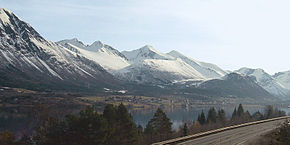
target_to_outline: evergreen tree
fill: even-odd
[[[183,136],[189,135],[188,134],[188,128],[187,123],[184,123],[183,130]]]
[[[264,112],[265,112],[265,115],[264,115],[266,119],[272,118],[276,115],[274,115],[274,110],[273,106],[269,105],[267,105]]]
[[[102,144],[106,142],[108,138],[107,138],[109,133],[108,126],[109,128],[108,122],[100,115],[95,111],[93,107],[88,107],[84,110],[83,110],[79,113],[79,117],[71,116],[73,115],[66,117],[66,121],[69,125],[67,136],[68,135],[74,134],[73,138],[68,136],[67,140],[71,140],[75,142],[78,142],[78,144],[88,144],[86,145]],[[72,142],[68,144],[72,144],[74,142]]]
[[[232,118],[230,119],[235,120],[236,116],[237,118],[237,113],[236,108],[235,108],[232,114]]]
[[[145,131],[145,133],[149,133],[158,134],[168,135],[172,133],[172,127],[171,129],[172,122],[171,124],[170,120],[164,112],[159,108],[158,108],[153,117],[148,123],[146,126]]]
[[[117,144],[128,145],[136,144],[138,138],[137,129],[135,124],[131,116],[128,112],[125,106],[122,104],[117,108],[111,105],[108,105],[105,107],[103,115],[99,115],[94,109],[93,107],[88,107],[84,110],[80,111],[79,116],[71,115],[67,115],[64,120],[50,119],[44,123],[44,125],[39,128],[37,134],[33,138],[36,145],[55,145],[53,144],[62,145],[82,145],[80,144],[89,145],[94,145],[98,144],[113,145]]]
[[[40,145],[52,145],[56,144],[61,145],[65,145],[72,144],[70,145],[81,144],[91,145],[100,144],[105,144],[108,140],[108,133],[109,135],[108,125],[107,121],[92,108],[94,107],[87,107],[86,109],[81,111],[78,116],[72,115],[67,115],[63,121],[60,121],[56,119],[52,118],[48,120],[37,130],[37,134],[33,138],[35,144]]]
[[[147,134],[153,134],[154,132],[154,130],[152,124],[150,124],[148,123],[145,128],[144,133]]]
[[[250,121],[252,116],[251,115],[248,110],[244,113],[244,117],[245,121]]]
[[[206,123],[206,118],[204,112],[202,110],[200,117],[200,124],[202,125]]]
[[[127,145],[131,145],[136,143],[138,137],[138,133],[137,130],[136,125],[133,120],[131,115],[128,112],[128,111],[125,106],[121,103],[118,107],[117,114],[118,118],[117,125],[118,123],[117,132],[117,136],[114,136],[117,138],[118,144]]]
[[[224,110],[223,109],[219,109],[221,110],[218,110],[218,119],[223,125],[226,121],[226,115]]]
[[[140,125],[138,125],[137,130],[139,136],[141,136],[143,133],[143,127]]]
[[[116,122],[118,118],[117,119],[118,115],[117,117],[117,111],[116,107],[115,107],[111,104],[109,104],[105,106],[103,113],[103,117],[107,120],[110,125],[112,125]]]
[[[267,106],[266,107],[264,113],[265,113],[264,117],[267,119],[276,117],[285,116],[286,114],[286,112],[278,109],[279,108],[274,108],[273,106],[269,105]]]
[[[252,116],[252,118],[255,120],[262,120],[264,118],[262,113],[259,112],[261,111],[259,111],[255,112]]]
[[[197,120],[201,125],[201,115],[199,113],[198,116]],[[194,122],[193,121],[193,123],[194,123]]]
[[[200,124],[202,125],[206,123],[206,120],[205,115],[203,111],[203,109],[201,113],[201,114],[198,115],[198,119],[197,119]]]
[[[244,114],[244,110],[242,104],[239,104],[237,112],[238,117],[242,117]]]
[[[217,116],[216,111],[214,107],[213,107],[209,109],[208,113],[207,122],[210,123],[211,122],[216,123]]]

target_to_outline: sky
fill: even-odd
[[[32,25],[39,33],[47,39],[53,41],[57,41],[65,39],[77,38],[86,44],[90,44],[95,41],[99,40],[114,47],[120,51],[137,49],[145,45],[151,45],[157,50],[165,53],[175,50],[180,52],[196,60],[213,63],[226,70],[235,70],[242,67],[261,68],[271,74],[281,71],[290,70],[290,21],[289,17],[290,11],[290,0],[0,0],[0,7],[8,9],[15,13],[18,17]]]

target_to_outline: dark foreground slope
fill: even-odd
[[[242,76],[239,74],[235,73],[231,73],[227,75],[222,79],[218,79],[210,80],[201,84],[198,88],[209,90],[217,95],[224,96],[235,96],[241,98],[247,98],[247,97],[259,100],[275,100],[276,98],[256,83],[252,78],[246,76]]]

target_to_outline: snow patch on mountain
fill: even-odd
[[[76,39],[70,39],[68,40],[64,40],[57,42],[59,44],[73,51],[79,55],[80,55],[89,59],[99,64],[107,70],[111,72],[124,68],[130,65],[127,61],[126,57],[117,50],[110,46],[102,43],[103,42],[97,41],[90,45],[85,45],[80,41]]]
[[[59,76],[61,75],[58,74],[48,66],[45,62],[38,58],[38,59],[45,68],[53,75],[61,79],[62,81],[63,79],[63,78]]]
[[[290,71],[284,71],[286,72],[282,72],[276,73],[277,74],[273,75],[273,79],[274,78],[286,88],[289,90],[290,90]]]
[[[217,66],[213,64],[197,61],[182,54],[174,50],[168,53],[167,54],[173,57],[178,58],[179,58],[191,66],[196,70],[201,73],[204,77],[208,79],[212,79],[219,78],[227,74],[228,73]]]
[[[1,8],[0,9],[0,20],[5,24],[10,24],[10,18],[7,14],[8,12],[11,16],[11,12],[8,10]]]
[[[139,62],[137,61],[142,61],[146,59],[157,59],[168,60],[172,60],[175,58],[171,56],[163,53],[159,52],[153,48],[153,47],[149,45],[147,45],[143,46],[143,47],[136,50],[128,51],[122,51],[122,55],[123,53],[128,59],[131,63]]]
[[[186,63],[180,59],[174,60],[159,60],[151,59],[147,59],[143,62],[148,66],[150,66],[157,70],[170,72],[175,74],[184,76],[189,78],[204,79],[205,79],[202,74],[201,74],[196,70]]]

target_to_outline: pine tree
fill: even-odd
[[[209,109],[208,113],[207,122],[210,123],[211,122],[216,123],[216,120],[217,116],[216,111],[214,107],[213,107]]]
[[[172,127],[171,129],[172,122],[171,124],[170,120],[164,112],[159,108],[158,108],[153,117],[148,123],[146,126],[145,131],[145,133],[161,134],[165,134],[167,135],[172,133]]]
[[[110,138],[107,143],[109,145],[113,145],[117,143],[118,142],[117,137],[119,133],[118,131],[120,126],[119,125],[118,120],[117,109],[114,105],[110,104],[106,105],[103,111],[103,116],[107,121],[110,127],[109,126],[110,131],[110,135],[109,133],[108,138]]]
[[[242,117],[244,114],[244,110],[242,104],[239,104],[237,112],[238,117]]]
[[[67,134],[70,134],[77,133],[73,138],[81,144],[93,145],[96,144],[103,144],[109,138],[107,138],[109,130],[108,131],[108,126],[109,126],[107,122],[102,116],[97,113],[93,107],[88,107],[84,110],[80,111],[79,116],[79,118],[72,116],[67,118],[67,122],[70,124],[69,129],[70,133]],[[66,140],[70,140],[69,138]],[[70,144],[73,142],[69,143]]]
[[[140,125],[138,125],[137,129],[139,137],[140,136],[143,134],[143,127]]]
[[[273,118],[274,116],[274,110],[273,106],[269,105],[267,105],[264,112],[265,112],[265,115],[264,115],[266,119]]]
[[[224,110],[222,109],[221,108],[218,112],[218,119],[223,125],[226,121],[226,115]]]
[[[197,120],[201,125],[201,115],[199,113],[198,116]],[[193,123],[194,123],[194,122],[193,121]]]
[[[147,134],[153,134],[155,132],[153,128],[152,124],[148,123],[145,128],[144,133]]]
[[[103,113],[103,117],[107,120],[109,124],[113,125],[117,120],[117,109],[111,104],[109,104],[105,106]]]
[[[232,114],[232,116],[231,120],[235,120],[237,116],[237,113],[236,108],[235,108]]]
[[[200,124],[203,125],[206,123],[206,120],[204,112],[202,111],[201,115],[200,116]]]
[[[121,144],[128,145],[136,143],[136,142],[138,138],[138,131],[134,122],[131,115],[128,112],[128,111],[125,106],[121,103],[118,107],[113,106],[115,105],[110,104],[106,105],[103,112],[103,116],[107,121],[109,123],[110,129],[109,139],[107,143],[109,145]]]
[[[262,120],[264,118],[262,113],[259,112],[261,111],[259,111],[255,112],[252,116],[252,118],[255,120]]]
[[[187,123],[184,123],[183,130],[183,136],[189,135],[188,134],[188,128]]]
[[[246,121],[250,121],[252,116],[251,115],[248,110],[244,113],[244,120]]]
[[[37,133],[33,136],[34,144],[49,145],[58,144],[56,145],[79,144],[93,145],[98,144],[104,144],[108,141],[109,129],[107,121],[100,115],[95,111],[93,107],[88,107],[84,110],[80,111],[79,116],[71,115],[67,115],[64,120],[59,120],[52,118],[46,121],[44,125],[37,129]]]
[[[124,145],[131,145],[137,143],[138,135],[136,126],[131,116],[126,108],[122,103],[117,108],[112,105],[108,105],[105,107],[103,115],[98,114],[93,107],[88,107],[84,110],[80,111],[79,116],[73,115],[67,115],[64,120],[59,120],[52,118],[45,122],[45,124],[38,129],[36,135],[32,137],[35,144],[47,145],[51,145],[55,144],[60,145],[78,145],[82,144],[87,145],[94,145],[98,144],[113,145],[119,144]]]
[[[126,145],[130,145],[135,144],[138,138],[138,134],[137,130],[136,125],[133,120],[131,115],[128,112],[128,111],[125,106],[121,103],[118,107],[117,112],[118,119],[117,124],[118,122],[117,132],[118,144]]]

